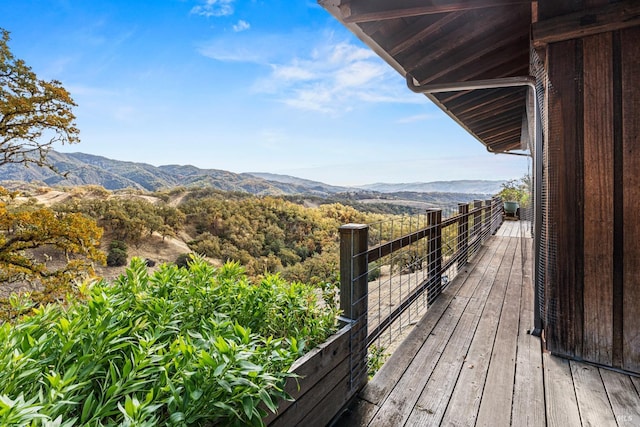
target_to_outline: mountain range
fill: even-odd
[[[495,194],[501,190],[502,181],[472,180],[397,184],[379,183],[355,187],[334,186],[315,181],[284,175],[255,172],[240,174],[218,169],[203,169],[190,165],[174,165],[154,166],[149,164],[115,160],[100,156],[82,153],[63,153],[50,150],[48,159],[63,176],[48,169],[31,165],[27,167],[21,164],[8,164],[0,167],[0,181],[40,182],[45,185],[56,186],[99,185],[109,190],[128,188],[150,191],[181,186],[210,187],[225,191],[237,191],[260,195],[285,195],[302,194],[325,196],[348,192],[372,192],[383,193],[416,192],[421,193],[432,192],[455,193]]]

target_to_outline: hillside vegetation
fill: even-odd
[[[198,258],[186,269],[166,264],[151,275],[141,259],[134,259],[126,274],[111,284],[103,282],[84,288],[80,299],[71,299],[66,305],[54,304],[32,310],[13,324],[0,324],[0,424],[4,426],[49,425],[129,425],[133,426],[180,425],[261,425],[267,409],[275,412],[278,399],[287,397],[283,389],[290,365],[307,350],[324,341],[335,329],[337,312],[328,305],[320,306],[316,303],[314,287],[300,284],[291,285],[274,276],[265,277],[257,287],[248,281],[238,264],[228,264],[217,270]]]
[[[315,285],[336,282],[338,267],[338,228],[344,223],[380,221],[384,215],[359,211],[352,207],[320,199],[310,204],[305,198],[296,201],[270,196],[259,197],[243,193],[232,193],[211,189],[190,189],[178,188],[168,191],[151,193],[128,190],[112,192],[97,186],[87,186],[55,189],[30,185],[13,191],[14,197],[6,203],[11,211],[50,212],[54,216],[82,215],[101,229],[102,239],[100,246],[107,257],[108,267],[97,263],[92,266],[100,277],[115,278],[133,256],[149,259],[152,264],[175,262],[188,252],[203,255],[215,265],[221,265],[228,261],[236,261],[242,264],[250,277],[260,277],[270,273],[279,273],[285,278]],[[32,259],[50,267],[64,261],[64,256],[50,246],[29,252]]]

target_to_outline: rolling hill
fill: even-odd
[[[486,195],[499,193],[502,181],[474,180],[405,183],[401,184],[378,183],[357,187],[334,186],[315,181],[284,175],[256,172],[238,174],[229,171],[214,169],[203,169],[190,165],[174,165],[154,166],[149,164],[109,159],[105,157],[82,153],[63,153],[51,151],[48,158],[59,171],[65,173],[66,177],[45,168],[15,164],[10,164],[0,167],[0,181],[19,181],[40,183],[50,186],[73,186],[93,184],[112,190],[130,188],[148,191],[153,191],[180,186],[191,187],[209,187],[220,190],[244,192],[259,195],[310,195],[324,197],[344,193],[371,193],[400,194],[402,199],[413,193],[461,193],[477,195]]]

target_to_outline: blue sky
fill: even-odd
[[[288,174],[333,184],[356,185],[377,182],[409,182],[462,179],[507,179],[520,177],[528,170],[525,158],[492,154],[425,98],[406,89],[404,79],[312,0],[39,0],[1,0],[0,5],[0,26],[12,32],[10,46],[14,54],[28,63],[40,78],[61,80],[78,105],[75,112],[82,142],[78,145],[55,147],[60,151],[78,151],[123,160],[155,164],[184,164],[240,172],[267,172]]]

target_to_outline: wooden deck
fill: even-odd
[[[359,395],[357,399],[335,424],[341,426],[546,426],[640,426],[640,379],[594,366],[558,358],[542,351],[541,339],[527,334],[533,326],[533,288],[531,274],[531,244],[521,245],[521,222],[508,220],[429,310],[411,333]]]

